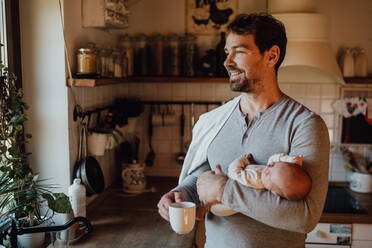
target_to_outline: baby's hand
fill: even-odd
[[[248,153],[250,154],[247,154],[234,160],[228,167],[228,173],[229,177],[235,179],[233,175],[240,175],[241,171],[243,171],[246,167],[254,162],[252,154]]]
[[[245,165],[248,165],[253,163],[253,157],[251,153],[249,153],[243,156],[243,158],[247,161],[243,161],[247,164]]]

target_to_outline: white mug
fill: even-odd
[[[174,203],[170,204],[169,209],[169,213],[170,223],[172,228],[176,233],[181,234],[186,234],[190,232],[193,228],[195,223],[196,209],[195,203],[191,202],[177,202],[179,203]]]

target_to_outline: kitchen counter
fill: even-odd
[[[177,185],[177,180],[172,178],[148,178],[148,187],[152,186],[156,187],[156,193],[147,192],[139,195],[133,196],[123,193],[119,184],[111,187],[98,197],[93,203],[88,206],[88,218],[93,223],[94,232],[86,236],[71,246],[72,247],[130,247],[134,248],[139,247],[164,247],[191,248],[196,240],[200,239],[196,233],[195,228],[190,234],[184,235],[179,235],[173,232],[169,224],[159,216],[156,205],[162,195]],[[358,193],[348,190],[348,183],[339,183],[331,185],[345,187],[352,197],[354,197],[367,212],[367,214],[341,214],[323,213],[319,222],[336,223],[367,223],[372,224],[372,194],[366,194]],[[199,225],[201,229],[203,225]]]
[[[78,242],[69,245],[72,247],[103,247],[101,248],[110,247],[112,248],[117,247],[146,248],[144,247],[159,248],[167,247],[172,248],[189,248],[193,247],[196,227],[191,233],[184,235],[178,235],[171,229],[170,224],[159,216],[157,209],[157,203],[162,195],[177,184],[177,179],[162,179],[162,181],[156,181],[148,180],[148,187],[155,186],[157,192],[147,192],[137,195],[132,195],[123,193],[120,184],[114,185],[106,190],[91,204],[87,207],[87,216],[93,226],[93,232],[83,237]]]
[[[367,213],[365,214],[347,214],[341,213],[343,214],[337,213],[338,214],[332,213],[323,213],[321,217],[320,222],[335,223],[359,223],[372,224],[372,193],[360,193],[354,192],[349,189],[349,184],[347,183],[332,183],[329,185],[344,187],[347,191],[354,199],[358,201],[361,206],[365,209]]]

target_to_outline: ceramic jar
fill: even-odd
[[[355,172],[353,172],[350,178],[350,189],[353,191],[363,193],[368,193],[372,192],[372,176],[371,174],[367,174]]]
[[[123,182],[123,191],[129,193],[142,193],[145,189],[146,185],[145,166],[144,164],[136,163],[134,160],[134,163],[130,164],[123,164],[122,167],[122,172],[121,174]]]

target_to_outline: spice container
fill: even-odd
[[[95,49],[89,48],[81,48],[78,50],[77,59],[77,73],[87,75],[95,74],[97,73],[96,66],[96,53]]]
[[[129,76],[133,76],[134,70],[134,60],[132,42],[131,37],[127,34],[123,36],[122,36],[120,40],[120,45],[122,49],[123,53],[123,59],[126,61],[123,61],[123,75],[124,77]]]

